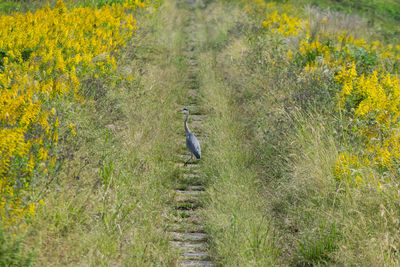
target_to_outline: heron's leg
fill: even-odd
[[[191,154],[191,157],[185,162],[184,166],[188,166],[186,165],[190,162],[189,161],[193,160],[193,154]]]
[[[188,166],[187,165],[190,160],[190,157],[184,164],[184,166]]]

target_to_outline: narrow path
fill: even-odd
[[[178,163],[183,173],[175,190],[174,215],[174,221],[170,230],[171,241],[170,244],[179,250],[180,258],[178,263],[182,266],[214,266],[212,261],[208,252],[208,237],[204,229],[204,224],[199,214],[199,209],[201,209],[201,198],[205,191],[205,186],[202,180],[202,174],[198,160],[191,163],[184,167],[184,162],[191,156],[185,147],[178,156]],[[188,67],[186,71],[185,83],[188,97],[185,103],[181,103],[190,110],[189,126],[198,138],[200,143],[203,144],[204,139],[201,135],[202,122],[204,117],[198,104],[199,85],[198,72],[199,72],[196,51],[196,24],[195,19],[193,16],[188,19],[184,28],[184,34],[186,37],[187,45],[182,54],[186,62]],[[189,0],[180,7],[186,8],[192,11],[195,7],[196,1]],[[182,144],[185,144],[183,137]],[[182,124],[182,133],[183,131],[183,122]]]

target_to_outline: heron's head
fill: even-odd
[[[185,114],[187,114],[189,113],[189,110],[186,108],[184,108],[180,110],[178,111]]]

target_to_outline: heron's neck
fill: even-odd
[[[190,131],[187,125],[187,123],[189,115],[187,112],[185,118],[184,122],[184,126],[186,134],[188,134]]]

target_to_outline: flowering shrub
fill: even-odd
[[[60,0],[54,9],[47,7],[38,10],[34,13],[16,13],[0,17],[0,187],[0,223],[4,228],[14,225],[22,218],[35,213],[36,204],[31,201],[26,201],[25,194],[30,191],[33,177],[46,174],[55,164],[57,158],[53,151],[58,141],[58,130],[61,124],[69,128],[72,136],[77,135],[73,122],[60,121],[60,116],[53,105],[54,101],[59,100],[72,102],[81,101],[82,97],[79,92],[80,78],[86,75],[106,75],[116,68],[115,54],[125,45],[136,29],[136,21],[130,11],[154,4],[158,1],[125,1],[121,4],[105,5],[100,8],[82,7],[68,10],[62,1]]]
[[[335,176],[340,180],[358,185],[371,180],[364,178],[359,170],[364,167],[372,167],[381,172],[393,169],[400,158],[400,136],[399,132],[400,124],[400,80],[399,76],[400,46],[386,45],[378,41],[372,42],[355,38],[346,31],[338,32],[321,32],[312,34],[309,23],[293,15],[291,5],[285,5],[280,8],[290,12],[290,16],[285,13],[280,14],[276,3],[265,3],[259,0],[242,0],[250,12],[259,12],[266,18],[262,23],[262,27],[266,28],[272,33],[281,34],[283,38],[290,36],[300,36],[300,41],[297,51],[288,50],[286,54],[288,60],[293,60],[307,71],[312,72],[318,67],[333,70],[329,73],[335,73],[333,79],[338,89],[336,97],[338,112],[346,111],[357,122],[356,131],[364,145],[361,151],[353,152],[345,152],[339,155],[334,172]],[[326,19],[319,23],[328,23]]]
[[[261,0],[243,0],[246,4],[246,9],[251,13],[260,13],[264,14],[264,19],[262,23],[262,27],[266,29],[272,33],[277,33],[282,34],[288,36],[293,35],[295,36],[301,33],[301,32],[307,23],[307,21],[301,19],[295,16],[290,15],[290,13],[293,13],[292,7],[289,5],[285,5],[284,9],[289,12],[279,13],[278,8],[275,2],[271,2],[267,3]]]
[[[361,183],[362,179],[360,175],[355,175],[360,165],[357,157],[348,153],[342,153],[338,158],[335,168],[335,175],[340,181],[343,180],[351,184],[353,183],[356,184]]]
[[[281,34],[288,35],[298,35],[302,29],[302,20],[298,18],[290,16],[289,16],[285,13],[281,14],[281,15],[276,11],[272,13],[267,15],[265,20],[262,25],[265,28],[270,29],[272,33],[277,32]]]

